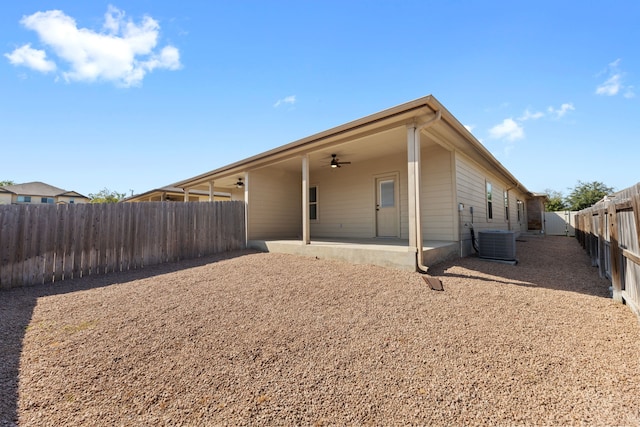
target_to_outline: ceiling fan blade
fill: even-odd
[[[334,168],[341,167],[341,165],[347,164],[351,164],[351,162],[346,162],[340,161],[340,160],[337,156],[337,154],[332,154],[331,157],[332,159],[330,163],[330,166]]]

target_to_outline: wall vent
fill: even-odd
[[[487,230],[478,232],[479,257],[483,258],[501,260],[512,261],[516,261],[516,251],[515,232],[513,231],[499,230]]]

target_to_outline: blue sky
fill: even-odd
[[[493,1],[196,1],[74,1],[24,0],[0,5],[0,180],[40,181],[88,195],[104,188],[125,193],[139,193],[176,182],[373,113],[433,93],[530,191],[556,190],[566,195],[579,182],[599,181],[620,191],[640,181],[637,164],[640,158],[640,4],[637,0],[600,2],[570,1],[503,2]]]

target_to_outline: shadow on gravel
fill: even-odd
[[[535,288],[540,288],[581,293],[587,295],[610,298],[609,281],[599,276],[597,267],[591,266],[591,260],[575,238],[559,236],[533,237],[526,236],[516,241],[516,256],[519,262],[515,265],[479,258],[476,254],[463,259],[449,261],[430,267],[429,273],[442,279],[446,288],[446,278],[461,278]]]
[[[25,287],[0,291],[0,427],[17,425],[18,420],[18,395],[20,360],[25,333],[31,321],[32,315],[39,298],[44,297],[93,289],[156,276],[205,265],[227,259],[235,258],[256,252],[251,250],[243,250],[218,254],[191,260],[184,260],[179,262],[156,265],[140,269],[103,275],[63,281],[55,283]]]

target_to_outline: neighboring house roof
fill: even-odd
[[[89,198],[77,192],[73,191],[68,191],[58,195],[59,196],[72,197],[74,197]]]
[[[354,139],[359,137],[406,124],[419,117],[440,111],[442,121],[449,127],[445,131],[458,136],[450,139],[457,149],[470,155],[484,166],[498,173],[515,188],[518,188],[527,194],[531,194],[455,117],[432,95],[430,95],[379,112],[279,147],[254,156],[173,184],[176,187],[187,188],[202,184],[209,180],[227,177],[227,180],[233,180],[232,175],[254,168],[290,158],[329,146],[339,144],[349,138]]]
[[[17,195],[34,196],[57,197],[63,196],[89,198],[74,191],[68,191],[45,183],[36,181],[27,183],[2,186],[0,189]]]

